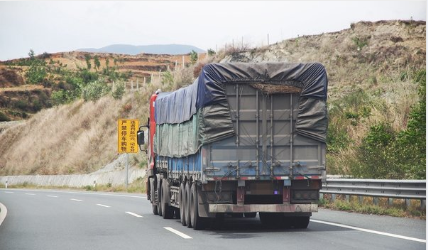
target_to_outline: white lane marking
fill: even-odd
[[[15,192],[13,192],[6,191],[3,193],[11,194]]]
[[[141,199],[145,199],[148,197],[146,196],[127,195],[119,194],[99,193],[83,192],[67,192],[65,193],[72,194],[89,195],[109,196],[122,197],[136,198]],[[63,192],[61,191],[55,191],[58,192]]]
[[[6,217],[7,213],[7,209],[1,202],[0,205],[0,227]]]
[[[102,193],[84,192],[86,191],[80,192],[65,191],[55,190],[33,190],[31,191],[38,192],[46,192],[65,193],[70,194],[89,195],[108,196],[120,197],[124,197],[141,199],[145,199],[148,197],[145,195],[139,196],[135,195],[119,194]],[[15,189],[13,190],[22,191],[29,191],[31,190],[23,189]],[[0,190],[5,190],[4,188],[0,188]]]
[[[52,195],[47,195],[47,197],[56,198],[58,198],[58,196]]]
[[[110,208],[110,206],[101,204],[95,204],[98,206],[109,208]]]
[[[369,233],[387,236],[401,239],[419,242],[424,243],[426,243],[426,240],[417,238],[410,237],[394,234],[384,232],[373,230],[367,229],[351,226],[340,224],[330,222],[315,220],[311,219],[310,221],[313,222],[330,225],[339,227],[351,229]]]
[[[185,239],[191,239],[193,238],[181,232],[170,227],[164,227],[164,229],[165,229],[175,234],[176,234]]]
[[[143,216],[130,212],[126,212],[126,213],[136,217],[139,218],[143,217]]]
[[[70,199],[71,201],[82,202],[82,200],[76,199]]]
[[[24,193],[27,195],[31,195],[32,196],[37,195],[33,193]]]

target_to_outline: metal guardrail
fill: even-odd
[[[421,201],[421,206],[424,207],[426,200],[426,180],[390,180],[382,179],[384,180],[376,179],[327,179],[323,184],[322,188],[320,191],[321,194],[332,194],[332,199],[335,200],[335,194],[346,195],[346,199],[349,199],[349,195],[374,197],[374,202],[377,203],[378,197],[390,198],[388,203],[392,203],[392,199],[406,199],[406,205],[409,206],[411,199],[416,199]]]

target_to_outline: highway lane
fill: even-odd
[[[175,249],[262,249],[266,248],[307,249],[317,248],[322,249],[426,249],[426,221],[385,216],[365,215],[321,209],[319,213],[315,213],[307,230],[281,229],[268,229],[262,226],[258,219],[227,219],[221,227],[198,231],[185,227],[176,219],[165,220],[151,213],[151,206],[144,195],[69,191],[0,189],[0,202],[8,208],[7,216],[0,228],[0,250],[19,249]]]

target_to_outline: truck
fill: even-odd
[[[157,91],[149,98],[150,112],[146,129],[141,127],[137,134],[139,145],[147,144],[148,165],[147,174],[147,197],[151,204],[153,213],[167,219],[173,218],[180,219],[182,225],[198,230],[206,228],[210,222],[222,221],[226,217],[246,217],[255,218],[258,214],[262,224],[307,229],[312,213],[318,211],[319,191],[325,178],[326,164],[327,109],[326,105],[328,79],[324,66],[319,63],[296,63],[264,62],[260,63],[213,63],[205,65],[194,82],[188,86],[169,93]]]

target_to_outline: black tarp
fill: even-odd
[[[326,105],[328,80],[324,66],[318,63],[300,63],[296,64],[286,63],[272,63],[223,63],[209,64],[203,67],[199,76],[192,85],[178,90],[164,96],[158,97],[155,104],[155,118],[157,125],[168,124],[172,129],[171,124],[188,123],[188,121],[197,117],[198,121],[197,131],[191,134],[198,137],[198,142],[190,151],[194,153],[202,145],[223,139],[234,135],[233,126],[230,116],[229,105],[226,98],[225,84],[234,84],[238,83],[247,84],[253,83],[292,86],[301,89],[299,101],[299,109],[296,124],[296,133],[309,138],[324,142],[326,141],[327,121],[327,110]],[[163,151],[168,152],[166,156],[184,156],[190,154],[188,150],[177,152],[169,145],[158,145],[157,152],[161,156]],[[169,129],[174,135],[178,131]],[[189,138],[194,142],[196,138]],[[166,147],[167,151],[161,150]]]

